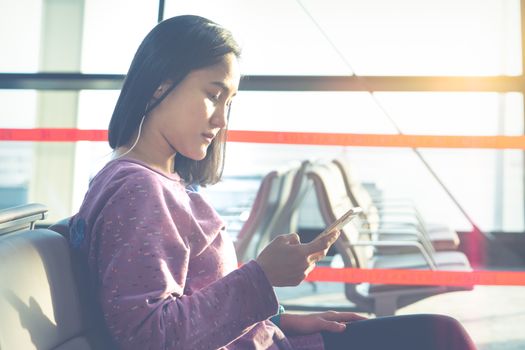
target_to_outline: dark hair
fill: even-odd
[[[113,149],[128,144],[131,138],[138,129],[143,116],[152,110],[192,71],[219,63],[226,54],[233,53],[239,58],[241,51],[230,31],[206,18],[190,15],[171,17],[161,22],[152,29],[144,39],[137,50],[125,79],[109,125],[108,136],[110,145]],[[176,154],[174,170],[189,184],[203,185],[217,183],[220,179],[224,165],[226,131],[224,128],[211,143],[204,159],[197,161],[188,158],[179,153]],[[148,106],[157,88],[168,80],[173,83],[163,95],[152,104]]]

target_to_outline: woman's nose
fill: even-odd
[[[222,128],[226,127],[227,123],[227,111],[228,107],[227,106],[223,106],[216,109],[211,119],[211,121],[214,127]]]

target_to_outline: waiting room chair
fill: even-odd
[[[286,193],[289,192],[292,173],[298,166],[296,162],[278,169],[269,172],[263,177],[247,218],[240,230],[235,243],[235,247],[239,263],[245,262],[256,257],[270,239],[271,234],[270,231],[274,225],[275,219],[285,203]]]
[[[335,249],[342,259],[344,267],[359,268],[451,270],[470,271],[471,267],[465,255],[459,251],[445,252],[428,251],[419,240],[403,240],[385,239],[380,241],[374,240],[373,236],[360,233],[355,221],[342,228],[342,234],[334,244]],[[471,290],[472,287],[426,286],[389,285],[362,283],[354,284],[346,283],[345,288],[345,294],[348,300],[357,306],[359,310],[381,316],[394,314],[397,309],[434,295],[455,291]],[[318,163],[311,166],[307,171],[307,175],[312,181],[317,198],[320,212],[327,226],[354,205],[347,195],[341,172],[337,168],[335,164],[331,163],[322,164]],[[401,248],[407,248],[411,251],[398,254],[379,254],[377,247],[386,248],[392,247]]]
[[[425,236],[424,239],[428,240],[435,250],[442,251],[448,251],[457,249],[460,242],[457,232],[446,225],[438,223],[427,223],[412,202],[406,199],[402,200],[395,200],[394,203],[387,201],[374,200],[372,196],[359,179],[352,167],[349,160],[345,158],[337,158],[332,160],[342,174],[346,191],[354,206],[363,207],[365,220],[368,226],[371,230],[380,231],[388,239],[404,239],[408,237],[407,235],[399,236],[395,237],[395,231],[400,230],[406,232],[410,229],[414,231],[414,234]]]
[[[311,188],[311,184],[306,177],[306,171],[312,162],[308,160],[304,160],[298,165],[292,166],[282,175],[281,188],[279,192],[280,200],[279,198],[280,205],[273,218],[268,228],[269,235],[266,236],[266,240],[262,242],[259,247],[259,252],[270,241],[280,234],[295,233],[299,233],[298,221],[299,217],[299,207],[302,203],[307,193]]]
[[[0,349],[83,350],[104,349],[95,345],[95,341],[86,325],[83,308],[73,272],[68,242],[63,236],[49,229],[35,228],[35,221],[45,217],[48,208],[39,204],[29,204],[0,211]]]

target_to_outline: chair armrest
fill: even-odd
[[[379,228],[375,233],[378,235],[389,236],[387,235],[406,236],[416,236],[418,240],[426,249],[431,255],[435,250],[429,237],[423,232],[417,229],[412,230],[408,231],[405,229],[398,230],[392,229]]]
[[[375,203],[400,203],[408,205],[415,206],[413,199],[406,197],[396,197],[381,195],[370,194],[370,195],[372,199]]]
[[[426,230],[424,226],[418,223],[414,222],[409,222],[401,220],[399,221],[386,221],[380,220],[376,223],[379,224],[380,229],[381,228],[387,229],[398,228],[411,228],[416,230],[424,234],[427,234]]]
[[[416,228],[412,227],[388,227],[386,228],[381,226],[377,229],[373,230],[360,228],[358,233],[365,235],[404,235],[417,236],[423,240],[427,240],[425,234],[421,231]]]
[[[395,208],[388,206],[390,207],[381,207],[375,206],[378,210],[378,214],[382,216],[386,216],[401,217],[405,218],[405,217],[417,219],[419,221],[423,220],[422,219],[419,213],[416,211],[410,208],[395,207]]]
[[[0,210],[0,235],[24,229],[33,229],[36,221],[46,219],[48,209],[45,205],[37,203],[31,203],[23,205]]]
[[[374,231],[362,229],[359,230],[359,234],[374,238],[374,236],[386,236],[390,235],[393,236],[414,236],[417,241],[421,243],[429,254],[434,254],[435,250],[432,243],[424,233],[416,229],[414,230],[408,231],[404,228],[402,228],[398,231],[390,229],[391,230],[386,231],[380,228],[380,229]],[[376,238],[374,241],[378,241]]]
[[[437,268],[435,263],[432,258],[424,248],[422,244],[416,241],[411,242],[393,241],[357,241],[350,244],[356,246],[363,246],[386,247],[413,247],[417,248],[425,260],[428,266],[432,270],[436,270]]]
[[[377,202],[373,202],[374,207],[375,207],[379,210],[386,210],[390,209],[401,210],[412,212],[416,212],[418,211],[416,207],[410,204],[400,203],[393,203]]]
[[[411,222],[416,223],[423,226],[425,225],[425,220],[416,212],[412,212],[396,210],[379,210],[378,213],[382,221],[383,220],[388,220],[388,219],[396,221],[398,220],[403,221],[407,221]]]

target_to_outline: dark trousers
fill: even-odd
[[[413,315],[382,317],[348,323],[345,331],[340,333],[322,332],[324,342],[326,350],[345,350],[349,349],[368,350],[395,350],[399,349],[408,350],[472,350],[476,349],[475,345],[460,323],[453,318],[441,315],[419,314]]]

